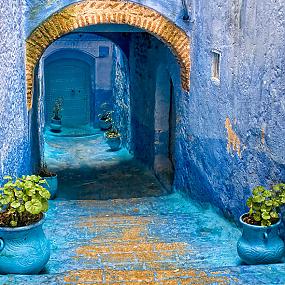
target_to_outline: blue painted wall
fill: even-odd
[[[17,0],[13,1],[0,1],[0,21],[1,25],[0,44],[0,131],[0,184],[4,183],[2,178],[4,174],[19,175],[30,171],[30,156],[29,133],[28,114],[26,108],[25,81],[25,69],[24,46],[24,25],[22,1]]]
[[[71,4],[76,3],[82,0],[60,0],[62,1],[54,0],[25,0],[26,4],[25,14],[25,18],[27,19],[25,26],[26,34],[27,36],[45,19],[60,9]],[[175,0],[134,0],[133,2],[141,4],[152,8],[160,12],[166,16],[180,26],[188,29],[189,25],[185,23],[182,19],[183,12],[182,9],[182,2]]]
[[[191,95],[185,94],[179,100],[181,120],[179,135],[178,162],[179,172],[177,184],[178,188],[199,199],[209,201],[223,209],[225,213],[236,218],[246,209],[243,202],[248,197],[250,189],[259,184],[267,186],[280,181],[285,181],[285,126],[284,121],[285,107],[285,31],[284,2],[268,1],[196,1],[196,21],[193,26],[191,60],[192,58]],[[211,78],[212,48],[221,51],[221,80],[218,86]],[[226,125],[226,118],[230,119],[233,130],[240,141],[241,155],[234,151],[231,144],[229,153],[226,146],[230,142]]]
[[[173,178],[172,169],[172,163],[170,160],[169,135],[170,89],[170,79],[174,84],[173,97],[176,105],[181,95],[180,69],[176,59],[169,49],[160,41],[147,33],[134,33],[131,35],[130,50],[130,57],[129,61],[130,67],[131,116],[132,136],[132,147],[135,157],[146,164],[155,171],[155,173],[165,187],[170,192]],[[173,141],[174,145],[177,141],[175,138],[178,129],[174,126],[173,131],[174,136]],[[175,175],[182,175],[178,170]],[[175,158],[175,149],[172,154]],[[174,120],[178,120],[177,116]],[[177,157],[178,160],[182,159]],[[176,188],[179,189],[180,185]]]
[[[113,107],[114,112],[113,115],[113,119],[115,126],[119,131],[121,135],[122,141],[122,145],[129,150],[131,150],[131,119],[130,96],[130,90],[129,67],[128,60],[126,56],[120,48],[114,45],[113,69],[112,73],[113,91],[113,98],[114,102]]]
[[[144,0],[139,2],[153,8],[167,16],[188,32],[192,39],[191,50],[192,65],[190,94],[183,92],[177,95],[177,123],[176,172],[175,183],[176,189],[200,200],[209,201],[224,210],[225,213],[236,218],[244,209],[244,202],[252,187],[258,184],[268,185],[285,179],[285,139],[284,119],[285,111],[285,56],[284,52],[285,32],[284,1],[242,1],[234,0],[192,1],[195,5],[194,24],[187,24],[182,21],[181,1],[151,0]],[[21,28],[21,2],[16,0],[12,4],[2,0],[0,7],[0,13],[3,24],[2,30],[7,37],[0,44],[1,55],[6,65],[0,67],[1,107],[1,121],[0,136],[5,138],[1,143],[1,172],[21,172],[24,164],[29,168],[28,121],[25,105],[23,63],[23,38]],[[80,1],[50,1],[27,0],[25,29],[27,35],[44,19],[67,4]],[[211,79],[212,49],[221,51],[221,79],[219,83]],[[145,121],[139,109],[140,119],[133,119],[137,126],[147,126],[140,135],[146,142],[152,140],[150,121],[145,113]],[[154,80],[150,77],[141,79],[140,92],[146,94],[154,91]],[[140,103],[145,106],[142,97]],[[150,110],[155,105],[149,104]],[[152,57],[153,63],[158,59]],[[240,155],[236,150],[240,147]],[[148,89],[146,83],[153,89]]]
[[[75,32],[64,36],[57,40],[48,47],[42,58],[43,64],[46,68],[48,62],[55,56],[59,60],[62,58],[76,58],[85,62],[90,66],[90,77],[91,85],[87,87],[90,93],[89,98],[91,106],[91,113],[90,120],[85,124],[89,123],[93,126],[98,127],[98,116],[101,112],[100,106],[105,102],[113,105],[112,78],[113,52],[114,44],[109,40],[96,34],[87,32],[83,29],[80,33]],[[67,110],[72,110],[71,106],[72,100],[63,104],[69,104],[65,109],[63,105],[63,116],[67,118],[68,125],[79,126],[78,120],[73,123],[71,117],[76,118]],[[49,123],[55,98],[50,98],[46,97],[46,122]],[[78,100],[74,100],[74,111],[78,106]],[[75,91],[74,99],[78,99],[79,93]],[[63,121],[63,126],[67,124]],[[59,93],[56,97],[60,97]]]

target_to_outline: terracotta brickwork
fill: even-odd
[[[27,100],[28,108],[31,109],[32,105],[34,72],[35,67],[46,48],[54,41],[63,35],[81,27],[98,24],[126,24],[143,29],[157,37],[170,47],[172,51],[175,55],[181,67],[181,79],[183,89],[189,91],[190,85],[190,40],[185,32],[168,19],[154,10],[138,4],[119,0],[89,0],[71,5],[53,15],[40,25],[29,37],[26,42],[26,65],[27,87]]]

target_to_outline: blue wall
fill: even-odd
[[[51,59],[76,58],[90,64],[90,76],[91,84],[88,86],[90,94],[91,112],[90,120],[87,122],[96,127],[98,127],[98,116],[101,112],[101,105],[106,102],[110,104],[113,104],[112,83],[113,48],[114,44],[110,40],[92,33],[87,32],[86,29],[79,29],[83,32],[75,32],[64,36],[57,40],[49,46],[43,55],[42,59],[45,67]],[[71,109],[71,105],[73,101],[77,108],[79,103],[75,100],[67,100],[69,101],[67,108],[63,106],[63,126],[67,124],[64,122],[64,118],[67,118],[68,125],[72,124],[75,126],[79,126],[78,121],[75,121],[75,125],[73,124],[73,120],[69,117],[73,115],[67,111]],[[46,122],[49,123],[55,98],[50,98],[47,95],[45,99],[46,105]],[[77,96],[74,99],[78,98],[79,93],[75,91]],[[67,102],[64,103],[66,106]]]
[[[25,83],[24,31],[23,8],[20,0],[12,1],[0,1],[0,21],[1,25],[0,44],[0,131],[0,184],[4,183],[2,178],[4,174],[19,175],[30,171],[30,156],[29,133],[28,116],[26,106]]]
[[[258,1],[196,1],[196,21],[193,27],[192,40],[192,59],[191,94],[180,98],[181,118],[182,122],[179,138],[179,167],[182,171],[179,176],[178,188],[199,199],[210,201],[224,210],[225,213],[237,217],[245,209],[243,201],[248,197],[250,189],[259,184],[267,186],[285,179],[285,126],[284,122],[285,114],[285,31],[284,2]],[[218,86],[211,79],[211,73],[212,49],[217,49],[221,51],[221,81]],[[240,142],[241,153],[239,157],[232,144],[227,151],[227,145],[230,141],[226,127],[227,117],[231,121],[232,128]]]
[[[126,56],[119,47],[115,46],[114,47],[113,70],[112,74],[113,82],[113,97],[114,101],[113,108],[114,112],[113,115],[113,119],[115,126],[119,131],[121,135],[122,141],[122,145],[129,150],[131,150],[131,120],[130,97],[130,89],[129,68],[128,61]]]
[[[177,92],[177,121],[176,174],[175,183],[176,189],[200,200],[209,201],[223,209],[225,213],[236,218],[245,208],[243,203],[248,196],[251,188],[258,184],[268,185],[285,179],[285,139],[284,119],[285,111],[285,57],[284,53],[285,33],[284,1],[240,1],[234,0],[192,1],[195,5],[194,24],[187,24],[182,21],[181,1],[157,0],[136,1],[153,8],[167,16],[187,31],[192,40],[191,53],[192,65],[190,94]],[[0,44],[0,53],[6,66],[0,66],[1,106],[1,125],[0,132],[1,138],[5,138],[1,143],[1,172],[20,172],[24,170],[23,165],[29,166],[29,155],[27,117],[25,106],[23,63],[23,47],[24,43],[21,28],[21,10],[20,1],[16,0],[11,4],[6,1],[1,1],[0,8],[2,30],[7,37]],[[27,0],[26,19],[26,36],[30,33],[42,20],[69,3],[80,2],[67,0],[61,1]],[[138,127],[142,127],[139,136],[148,141],[152,140],[150,120],[145,113],[145,121],[141,109],[133,120]],[[220,84],[211,79],[212,49],[221,51],[221,79]],[[139,91],[147,96],[149,92],[153,93],[155,82],[150,78],[142,78]],[[144,101],[145,96],[136,103],[149,106],[149,114],[153,112],[153,101]],[[155,63],[155,58],[150,56]],[[138,66],[136,72],[140,72]]]
[[[25,0],[26,3],[25,16],[27,20],[25,26],[26,34],[27,36],[46,18],[64,7],[74,3],[81,2],[81,0],[60,0],[62,1],[54,0]],[[166,16],[180,26],[188,30],[189,25],[185,23],[182,19],[183,12],[182,9],[182,1],[172,0],[135,0],[130,2],[132,2],[141,4],[152,8],[160,12]]]
[[[130,81],[131,103],[132,146],[134,156],[152,168],[163,185],[170,191],[173,178],[172,169],[172,163],[169,159],[169,137],[170,87],[170,80],[172,80],[174,87],[174,94],[175,105],[178,103],[182,93],[180,77],[180,70],[176,59],[169,49],[160,41],[147,33],[133,33],[131,36],[130,51]],[[174,126],[173,133],[176,137],[178,129]],[[180,171],[176,171],[176,176],[181,175]],[[178,141],[174,138],[174,145]],[[166,85],[161,88],[160,84]],[[181,160],[178,156],[176,160]],[[175,157],[175,149],[173,155]],[[183,108],[180,108],[181,113]],[[179,119],[176,116],[175,120]],[[180,185],[176,188],[179,189]]]

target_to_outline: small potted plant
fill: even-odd
[[[54,199],[56,196],[57,191],[58,187],[58,178],[56,173],[50,171],[47,167],[46,163],[44,161],[41,166],[38,173],[39,176],[46,181],[44,185],[43,183],[43,187],[44,187],[49,191],[51,195],[50,199]]]
[[[45,220],[45,213],[48,209],[48,199],[51,197],[49,191],[42,186],[46,181],[35,175],[30,176],[23,176],[14,180],[9,176],[5,176],[4,179],[8,180],[0,191],[0,274],[37,274],[44,268],[50,257],[50,246],[43,231],[42,226]]]
[[[104,131],[109,130],[112,126],[112,111],[107,111],[99,115],[99,125],[100,129]]]
[[[284,242],[279,236],[279,228],[281,223],[280,214],[280,207],[285,204],[285,184],[282,183],[275,185],[269,190],[262,186],[259,186],[253,189],[252,194],[247,201],[247,205],[249,208],[249,212],[240,216],[240,222],[243,228],[242,236],[239,240],[237,246],[237,250],[240,257],[246,264],[266,264],[279,262],[283,256],[284,252]]]
[[[121,147],[121,136],[117,129],[113,128],[110,129],[105,132],[105,137],[109,146],[112,151],[116,151],[120,149]]]
[[[55,101],[55,103],[53,109],[53,115],[51,120],[51,124],[50,125],[51,131],[56,132],[60,132],[62,127],[62,123],[61,121],[62,117],[61,113],[63,109],[62,107],[63,103],[63,102],[62,98],[57,98]]]

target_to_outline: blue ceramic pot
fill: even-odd
[[[112,151],[116,151],[120,149],[121,147],[121,138],[119,137],[115,137],[117,138],[107,138],[107,142],[109,146]]]
[[[283,257],[284,251],[284,244],[283,240],[279,236],[279,227],[281,223],[281,219],[275,224],[267,227],[265,226],[257,226],[248,224],[243,221],[243,214],[240,218],[240,222],[243,228],[242,236],[239,240],[237,246],[237,250],[240,257],[245,263],[250,264],[267,264],[280,262],[281,258]]]
[[[99,120],[99,126],[101,130],[107,130],[111,128],[112,126],[112,122],[108,122],[107,120],[107,122],[104,120]]]
[[[62,125],[61,120],[58,120],[52,119],[50,124],[50,128],[52,131],[59,132],[61,131]]]
[[[43,187],[47,189],[50,193],[51,194],[51,198],[49,199],[54,199],[56,196],[58,185],[58,179],[56,174],[55,176],[49,177],[41,177],[46,180],[47,183],[43,184]]]
[[[10,228],[0,227],[0,274],[37,274],[44,268],[50,257],[50,245],[44,233],[42,228],[45,218],[44,218],[35,224],[29,226],[14,228]]]

